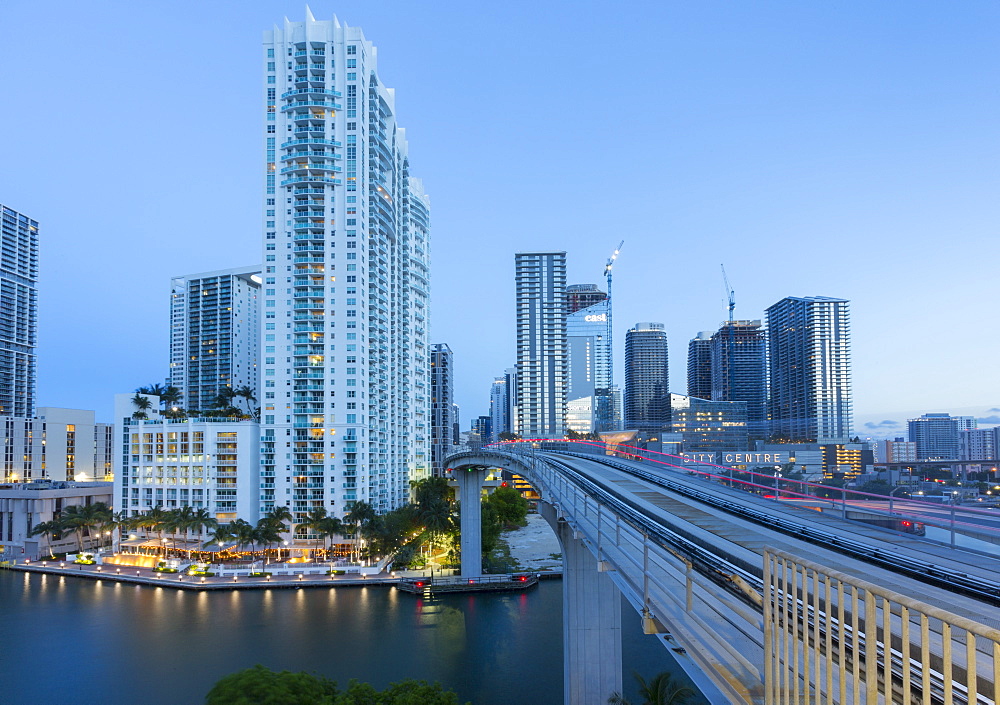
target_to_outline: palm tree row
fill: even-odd
[[[121,525],[121,518],[104,503],[98,502],[90,505],[79,505],[69,506],[54,516],[51,520],[37,524],[31,530],[30,536],[45,536],[49,538],[49,554],[54,558],[54,554],[52,542],[69,533],[74,533],[80,553],[84,550],[84,536],[102,536]]]
[[[177,387],[170,385],[166,386],[156,383],[148,386],[139,387],[131,401],[136,410],[132,415],[134,419],[146,419],[153,403],[144,395],[158,396],[163,407],[163,415],[169,418],[186,418],[190,416],[217,417],[236,417],[246,419],[259,420],[259,408],[254,390],[248,384],[235,389],[224,387],[212,402],[214,408],[200,411],[180,408],[179,405],[183,395]]]

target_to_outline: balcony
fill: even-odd
[[[279,184],[282,186],[286,186],[301,183],[315,183],[339,185],[342,183],[341,179],[337,179],[323,176],[303,176],[284,180]]]
[[[342,94],[338,91],[327,89],[304,88],[300,89],[295,89],[287,91],[281,94],[281,99],[288,99],[296,96],[307,95],[321,95],[337,97],[342,97]]]
[[[281,108],[282,112],[298,108],[308,107],[327,108],[337,110],[341,110],[341,105],[332,101],[318,100],[305,100],[303,101],[297,101],[285,104]]]
[[[287,141],[281,144],[281,149],[286,149],[298,145],[308,144],[311,145],[326,145],[340,148],[342,146],[339,141],[323,139],[298,139]]]

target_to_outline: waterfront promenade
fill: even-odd
[[[127,566],[78,564],[56,561],[33,561],[31,562],[6,566],[7,570],[91,580],[104,580],[128,584],[152,586],[194,591],[209,591],[283,588],[294,589],[321,587],[395,586],[404,580],[427,580],[429,585],[439,584],[454,587],[462,584],[467,592],[490,591],[492,586],[510,576],[489,576],[473,581],[454,578],[451,571],[382,571],[375,573],[332,575],[321,575],[304,573],[278,574],[258,577],[218,575],[210,576],[156,572],[149,568]],[[544,578],[561,577],[561,571],[548,571],[538,576]],[[282,567],[286,564],[275,564]]]

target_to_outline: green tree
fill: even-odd
[[[439,500],[449,502],[453,501],[453,491],[446,478],[442,477],[431,477],[412,483],[414,502],[421,511],[433,503]]]
[[[522,439],[518,434],[507,432],[500,432],[498,435],[498,440],[503,441],[517,441]]]
[[[338,691],[335,683],[321,676],[312,675],[304,672],[295,673],[287,671],[276,672],[259,665],[227,676],[218,681],[206,697],[205,705],[334,705]]]
[[[335,699],[335,705],[460,705],[457,696],[454,692],[445,690],[439,683],[429,684],[423,681],[409,679],[398,683],[394,683],[380,693],[372,685],[351,680],[346,691]]]
[[[58,539],[62,531],[62,526],[58,520],[49,520],[51,521],[41,522],[33,527],[29,535],[34,536],[40,535],[49,538],[48,547],[50,552],[50,556],[54,561],[55,557],[53,549],[52,542]]]
[[[509,486],[496,488],[487,501],[493,506],[499,521],[506,526],[523,526],[526,522],[526,518],[528,510],[528,502],[517,489]]]
[[[137,420],[142,419],[146,419],[148,416],[148,410],[152,408],[152,403],[148,397],[144,396],[141,392],[137,391],[131,401],[136,410],[132,415],[132,418]]]
[[[639,694],[643,699],[640,705],[684,705],[696,694],[692,689],[674,680],[672,674],[668,672],[661,672],[647,683],[638,673],[632,672],[639,686]],[[630,701],[624,698],[621,693],[614,693],[608,700],[609,705],[631,705]]]
[[[330,548],[330,540],[335,536],[342,535],[345,531],[343,522],[335,516],[328,516],[320,522],[316,529],[319,534],[324,540],[324,551],[328,556]]]

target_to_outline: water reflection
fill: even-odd
[[[317,672],[344,684],[353,677],[382,687],[408,677],[440,682],[476,705],[507,705],[511,703],[558,703],[562,698],[561,585],[556,581],[543,583],[528,593],[512,595],[455,595],[429,600],[381,587],[213,592],[192,593],[159,587],[117,586],[113,591],[89,581],[0,571],[0,621],[3,625],[2,644],[17,644],[19,648],[0,648],[3,705],[75,702],[111,705],[198,703],[219,677],[260,663],[272,669]],[[74,651],[74,669],[87,678],[54,678],[45,665],[54,643],[75,643],[87,646]],[[657,672],[627,653],[626,670]],[[654,643],[653,659],[666,664],[666,650]],[[634,634],[643,638],[634,617]]]

